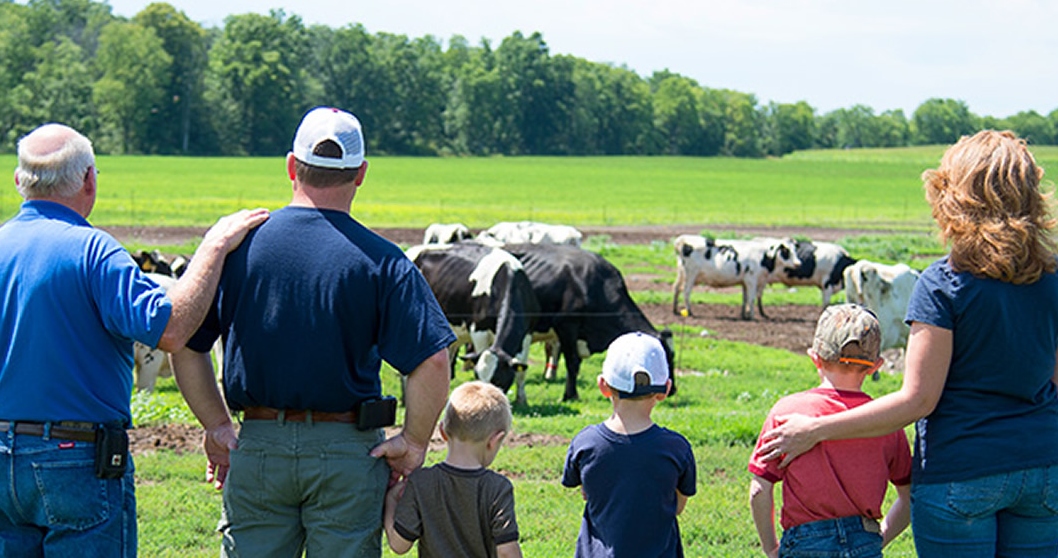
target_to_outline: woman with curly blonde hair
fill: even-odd
[[[1043,173],[1025,144],[1012,133],[987,130],[962,139],[946,151],[938,168],[922,173],[926,197],[950,254],[928,266],[916,283],[905,319],[911,324],[902,389],[849,411],[823,417],[792,416],[763,437],[769,440],[758,451],[763,460],[781,459],[782,466],[820,441],[883,435],[915,422],[916,439],[912,475],[912,528],[919,557],[1058,556],[1058,275],[1048,195],[1039,191]]]

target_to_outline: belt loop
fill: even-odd
[[[280,409],[277,416],[277,421],[280,426],[286,425],[285,424],[285,416],[286,412],[285,409]]]
[[[52,422],[48,421],[43,423],[43,427],[42,440],[46,441],[50,440],[51,429],[52,427]]]
[[[308,408],[305,412],[305,421],[306,425],[310,427],[313,426],[313,417],[312,410]]]
[[[8,440],[8,444],[14,445],[15,438],[16,422],[14,421],[8,421],[8,425],[9,427],[7,432]]]

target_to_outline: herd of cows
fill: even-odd
[[[566,379],[563,400],[578,399],[576,380],[583,359],[606,350],[611,341],[625,332],[642,331],[663,340],[671,370],[674,354],[670,330],[658,330],[632,300],[620,271],[601,256],[580,247],[584,235],[574,227],[525,221],[500,223],[475,235],[463,224],[432,224],[424,232],[423,243],[404,252],[424,274],[458,338],[450,351],[454,371],[457,357],[480,378],[506,390],[517,384],[516,404],[526,405],[525,380],[531,343],[545,343],[545,376],[552,377],[560,358],[565,361]],[[767,284],[819,287],[824,307],[836,292],[845,289],[847,301],[859,303],[874,311],[882,325],[883,349],[904,346],[909,331],[902,319],[918,273],[905,264],[887,265],[853,258],[838,244],[766,237],[743,240],[726,240],[683,234],[674,240],[677,276],[673,288],[673,313],[691,313],[690,296],[694,284],[715,287],[742,286],[741,318],[753,320],[755,308],[766,319],[761,299]],[[168,359],[160,351],[136,347],[136,384],[138,389],[152,389],[156,376],[168,373]],[[155,253],[142,252],[135,257],[146,272],[178,276],[180,269]],[[678,303],[683,294],[683,311]]]

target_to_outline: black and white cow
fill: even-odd
[[[726,287],[741,285],[743,296],[741,317],[746,320],[753,319],[755,302],[760,298],[768,277],[774,271],[797,267],[800,263],[796,253],[795,242],[791,239],[716,240],[698,235],[680,235],[673,241],[677,259],[677,276],[673,286],[673,314],[679,314],[678,307],[679,296],[682,291],[687,314],[691,315],[690,294],[695,283],[716,287]]]
[[[423,244],[449,244],[470,239],[472,235],[468,227],[461,223],[435,223],[428,226],[424,232]]]
[[[500,222],[477,235],[476,240],[485,244],[500,246],[507,244],[529,243],[536,244],[561,244],[579,247],[583,237],[583,233],[574,227],[566,225],[558,225],[529,221],[521,221],[517,222]]]
[[[559,349],[565,360],[567,375],[563,400],[578,399],[577,379],[582,358],[605,351],[613,340],[622,334],[635,331],[641,331],[663,340],[671,372],[673,363],[671,341],[671,332],[658,332],[630,297],[623,278],[618,269],[599,255],[573,246],[548,244],[509,244],[504,248],[521,261],[530,280],[541,310],[534,331],[542,335],[534,337],[534,341],[557,339]]]
[[[449,348],[453,364],[457,350],[469,342],[475,347],[473,353],[463,358],[475,362],[476,377],[506,390],[518,379],[517,403],[525,405],[524,378],[533,326],[540,309],[530,282],[520,261],[502,249],[471,242],[453,244],[430,244],[410,248],[406,254],[422,272],[459,339]]]
[[[157,250],[153,250],[149,252],[142,249],[139,253],[131,255],[142,271],[165,276],[175,276],[169,261]]]
[[[795,267],[777,268],[767,276],[767,283],[781,283],[787,286],[816,286],[821,290],[822,306],[828,306],[832,296],[844,288],[844,269],[856,262],[845,249],[835,243],[795,240],[796,251],[800,264]],[[764,317],[763,302],[759,298],[757,302],[760,313]]]

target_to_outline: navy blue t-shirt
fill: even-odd
[[[344,212],[301,207],[288,207],[278,210],[227,257],[213,310],[188,346],[200,352],[207,352],[219,334],[225,336],[224,383],[226,400],[233,411],[252,406],[337,412],[353,410],[360,401],[381,395],[380,368],[383,359],[404,375],[410,373],[429,357],[456,340],[437,301],[421,273],[396,245],[372,232]]]
[[[579,557],[683,557],[683,552],[677,517],[677,491],[688,497],[696,493],[696,463],[690,444],[682,435],[656,425],[642,432],[631,435],[617,434],[601,423],[585,427],[570,443],[561,483],[567,487],[583,486],[586,502],[575,555]]]
[[[1016,285],[953,271],[946,257],[930,265],[920,276],[913,291],[905,319],[953,331],[953,353],[945,386],[934,412],[917,422],[912,480],[917,483],[954,482],[1036,467],[1058,464],[1058,390],[1053,382],[1058,348],[1058,274],[1046,273],[1034,284]]]

